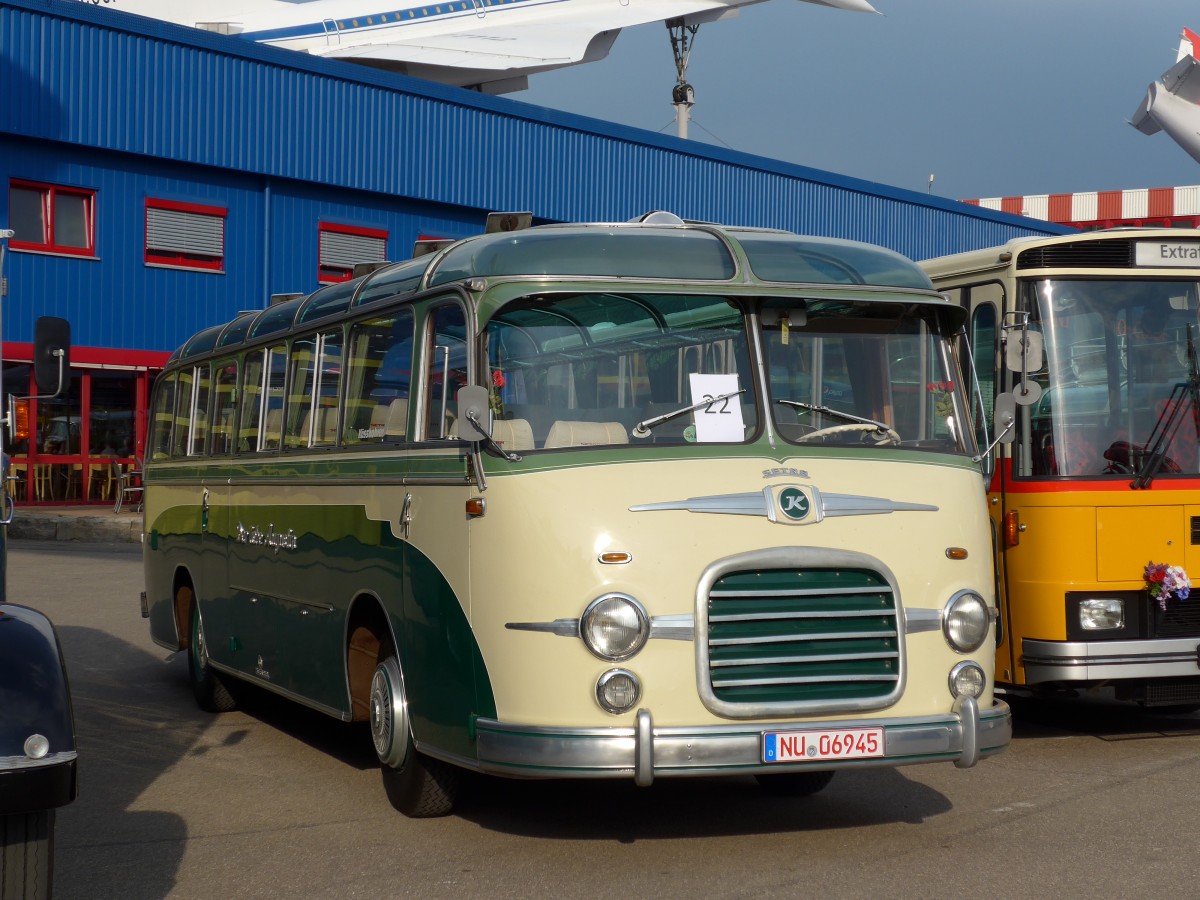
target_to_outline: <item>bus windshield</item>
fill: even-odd
[[[770,298],[748,306],[759,313],[769,392],[769,401],[759,404],[742,308],[723,296],[602,293],[530,297],[505,306],[488,324],[486,338],[492,411],[503,435],[530,432],[521,449],[557,449],[569,446],[639,443],[737,443],[753,439],[762,409],[768,406],[775,431],[787,442],[968,452],[962,432],[954,359],[941,335],[937,309],[899,304]]]
[[[1197,282],[1177,280],[1121,280],[1049,279],[1021,282],[1021,298],[1031,313],[1031,325],[1042,332],[1045,343],[1045,368],[1030,377],[1045,389],[1030,413],[1031,467],[1033,476],[1126,476],[1138,473],[1151,446],[1160,441],[1165,454],[1157,474],[1197,474],[1200,469],[1200,415],[1190,381],[1196,373],[1188,348],[1200,346]]]

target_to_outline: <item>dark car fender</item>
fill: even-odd
[[[0,602],[0,815],[55,808],[71,802],[76,796],[76,745],[72,707],[67,677],[57,635],[48,617],[30,608]]]

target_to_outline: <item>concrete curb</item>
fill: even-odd
[[[57,515],[49,512],[29,511],[18,508],[13,520],[8,526],[8,538],[21,540],[66,541],[96,543],[141,543],[141,518],[115,514],[75,515]]]

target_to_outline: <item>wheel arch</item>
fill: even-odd
[[[344,659],[347,694],[349,698],[352,721],[368,721],[369,715],[371,682],[379,661],[389,650],[397,654],[399,645],[382,599],[374,592],[360,592],[351,602],[346,619],[344,642]]]
[[[188,565],[178,565],[172,576],[172,605],[174,616],[176,635],[179,649],[186,650],[190,648],[190,623],[191,609],[198,602],[194,579]]]

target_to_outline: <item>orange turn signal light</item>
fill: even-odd
[[[1021,528],[1017,511],[1013,510],[1006,513],[1004,521],[1004,533],[1007,546],[1017,546],[1019,542]]]

